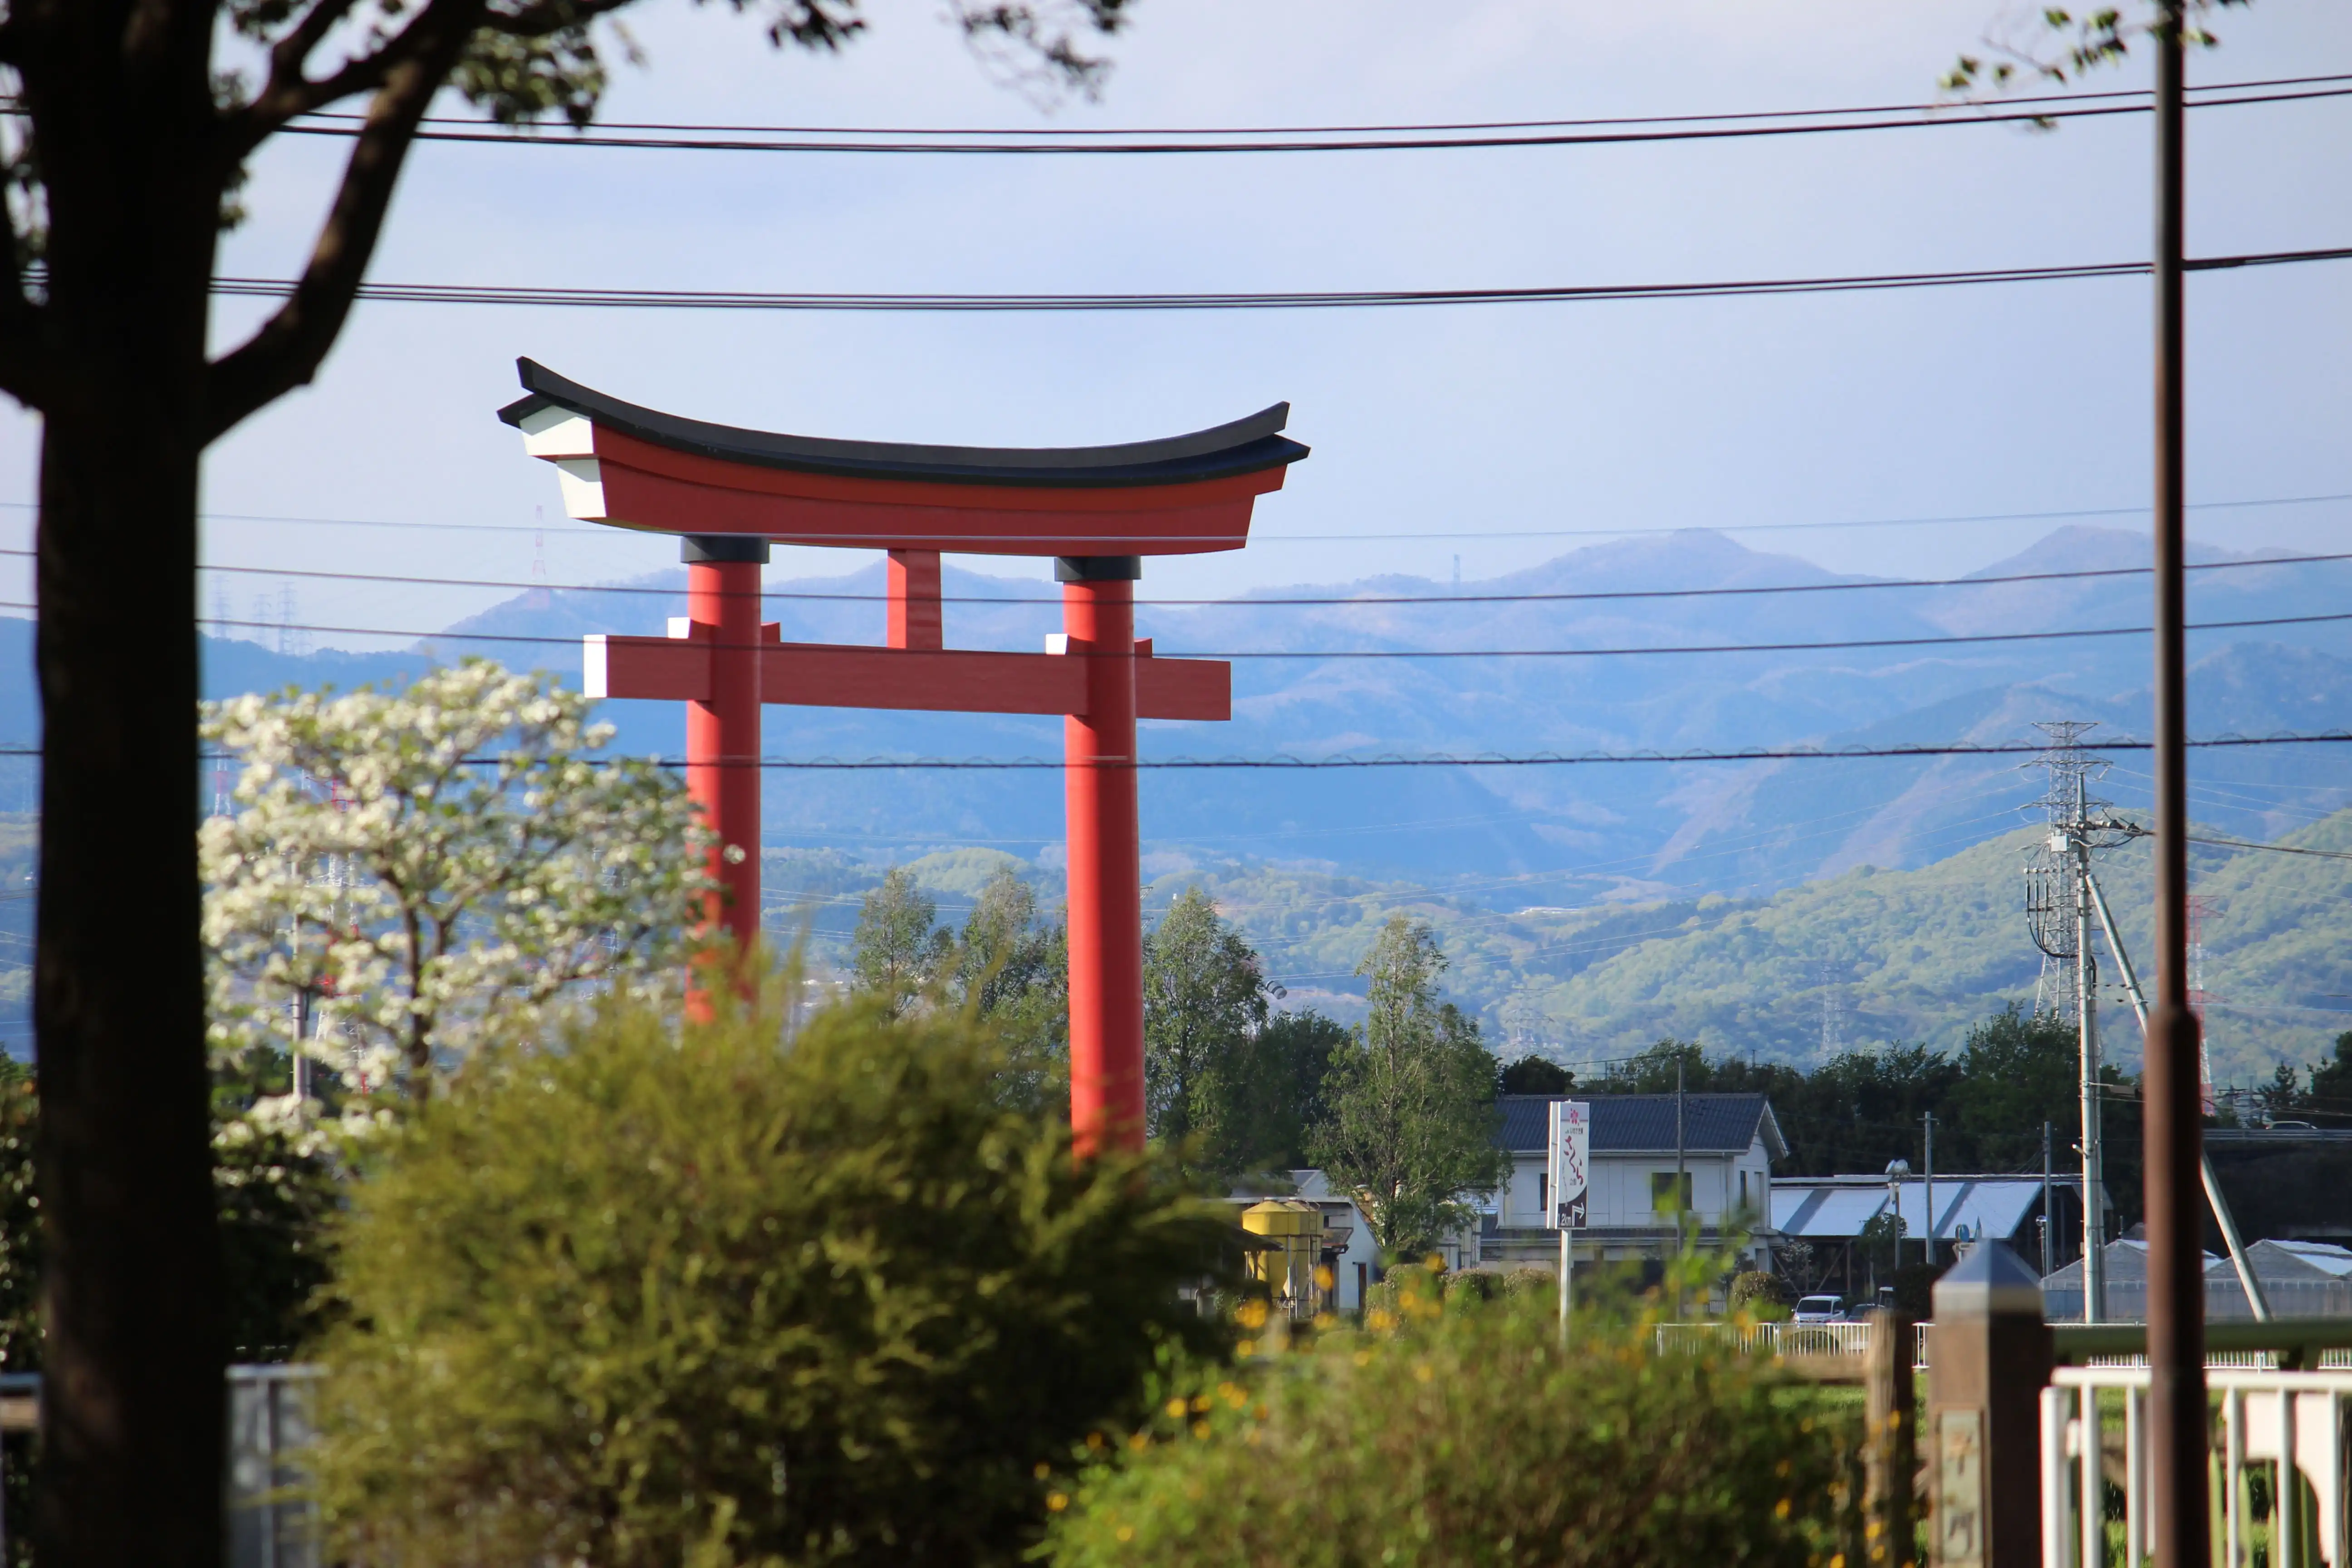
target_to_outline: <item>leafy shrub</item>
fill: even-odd
[[[1617,1306],[1579,1321],[1572,1348],[1562,1352],[1547,1293],[1506,1291],[1475,1304],[1405,1268],[1393,1272],[1401,1312],[1368,1311],[1365,1332],[1330,1331],[1249,1375],[1204,1373],[1171,1389],[1150,1425],[1087,1463],[1055,1497],[1050,1551],[1057,1568],[1141,1562],[1161,1568],[1214,1564],[1496,1564],[1658,1565],[1750,1563],[1816,1568],[1852,1539],[1851,1453],[1861,1434],[1850,1408],[1820,1391],[1775,1385],[1768,1363],[1704,1351],[1660,1355],[1650,1345],[1654,1319]]]
[[[1727,1294],[1728,1306],[1734,1312],[1746,1311],[1754,1316],[1769,1318],[1785,1317],[1790,1304],[1784,1281],[1773,1273],[1759,1270],[1743,1270],[1733,1278]]]
[[[340,1249],[344,1320],[325,1337],[318,1489],[337,1545],[353,1562],[486,1565],[583,1562],[608,1568],[869,1560],[947,1564],[1013,1562],[1045,1515],[1041,1467],[1096,1429],[1133,1418],[1154,1365],[1217,1348],[1223,1330],[1178,1301],[1178,1282],[1221,1271],[1236,1236],[1230,1215],[1159,1179],[1163,1170],[1117,1158],[1074,1166],[1064,1127],[1005,1106],[990,1091],[1003,1057],[984,1030],[958,1015],[894,1019],[882,1003],[823,1011],[787,1038],[772,1011],[683,1027],[646,1009],[614,1005],[551,1053],[492,1047],[386,1139],[377,1164],[357,1184]]]

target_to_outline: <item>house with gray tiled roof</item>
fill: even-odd
[[[1590,1225],[1575,1237],[1577,1262],[1663,1260],[1675,1247],[1677,1207],[1690,1247],[1713,1249],[1736,1237],[1751,1267],[1769,1267],[1770,1170],[1790,1152],[1767,1097],[1758,1093],[1500,1095],[1497,1141],[1512,1156],[1512,1173],[1492,1199],[1481,1228],[1479,1253],[1485,1263],[1558,1266],[1557,1235],[1544,1227],[1549,1200],[1545,1147],[1550,1104],[1557,1100],[1578,1100],[1591,1107]],[[1675,1195],[1678,1148],[1681,1197]]]

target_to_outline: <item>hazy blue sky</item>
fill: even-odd
[[[1250,551],[1152,568],[1157,589],[1208,592],[1387,571],[1480,577],[1538,561],[1579,541],[1495,533],[1823,522],[2141,505],[2147,498],[2147,285],[2129,279],[1832,297],[1339,312],[920,318],[362,305],[318,384],[250,421],[214,450],[205,492],[213,513],[469,524],[478,533],[211,521],[207,558],[238,563],[528,577],[535,510],[551,513],[545,564],[557,583],[633,574],[676,562],[667,543],[568,529],[551,474],[491,413],[512,396],[518,353],[630,399],[729,423],[847,437],[1051,445],[1147,437],[1211,425],[1285,398],[1314,455],[1261,510]],[[427,145],[413,158],[373,276],[394,281],[856,290],[1308,289],[1601,283],[2136,259],[2148,247],[2148,122],[2132,116],[2036,135],[2010,126],[1664,146],[1235,158],[976,159],[674,153]],[[992,82],[929,4],[877,0],[872,34],[838,59],[778,55],[727,7],[653,0],[627,16],[650,67],[619,71],[607,119],[772,123],[1202,125],[1652,114],[1914,101],[2005,12],[1999,0],[1647,0],[1639,5],[1296,0],[1142,0],[1103,101],[1053,113]],[[2352,492],[2352,262],[2198,277],[2191,284],[2191,496],[2210,502]],[[2191,118],[2192,254],[2352,244],[2352,100],[2204,111]],[[2264,0],[2218,18],[2226,46],[2192,62],[2200,82],[2352,70],[2352,8],[2336,0]],[[2008,554],[2052,523],[1802,530],[1751,536],[1846,571],[1957,573]],[[282,277],[297,265],[343,144],[291,139],[263,159],[224,271]],[[301,584],[307,619],[420,633],[501,595]],[[2193,531],[2220,545],[2340,543],[2352,502],[2199,512]],[[27,541],[37,430],[14,410],[0,428],[0,531]],[[779,552],[777,576],[859,563],[841,552]],[[235,337],[257,310],[230,300],[216,331]],[[272,582],[246,580],[231,595],[238,612]],[[26,598],[22,562],[9,562],[6,596]],[[2141,85],[2138,67],[2093,85]]]

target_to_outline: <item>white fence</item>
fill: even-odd
[[[2259,1528],[2268,1568],[2348,1568],[2345,1497],[2352,1483],[2347,1419],[2352,1413],[2352,1370],[2289,1371],[2208,1364],[2207,1387],[2221,1397],[2223,1505],[2218,1518],[2218,1568],[2252,1568]],[[2044,1568],[2104,1568],[2110,1556],[2105,1488],[2116,1457],[2107,1439],[2118,1420],[2121,1426],[2122,1563],[2138,1568],[2149,1551],[2148,1371],[2143,1364],[2059,1368],[2041,1397],[2042,1560]],[[2251,1467],[2268,1467],[2273,1508],[2265,1524],[2252,1519]],[[2281,1485],[2283,1474],[2300,1484]]]
[[[1726,1345],[1747,1352],[1782,1356],[1859,1356],[1868,1352],[1874,1328],[1867,1322],[1801,1323],[1703,1321],[1659,1324],[1655,1331],[1658,1352]]]

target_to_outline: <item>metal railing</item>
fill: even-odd
[[[1725,1344],[1746,1352],[1788,1357],[1860,1356],[1869,1352],[1874,1328],[1867,1322],[1826,1323],[1699,1321],[1658,1324],[1655,1330],[1655,1348],[1661,1352]]]
[[[2352,1369],[2303,1371],[2208,1364],[2207,1386],[2221,1404],[2221,1507],[2216,1518],[2218,1568],[2252,1568],[2257,1545],[2250,1469],[2268,1466],[2272,1505],[2262,1547],[2269,1568],[2348,1568],[2346,1504],[2352,1442],[2347,1442],[2347,1416],[2352,1414]],[[2112,1526],[2120,1521],[2122,1563],[2137,1568],[2151,1550],[2147,1399],[2150,1373],[2145,1365],[2060,1366],[2041,1395],[2042,1568],[2105,1568]],[[2107,1484],[2114,1455],[2107,1438],[2120,1422],[2121,1520],[2109,1518]]]

